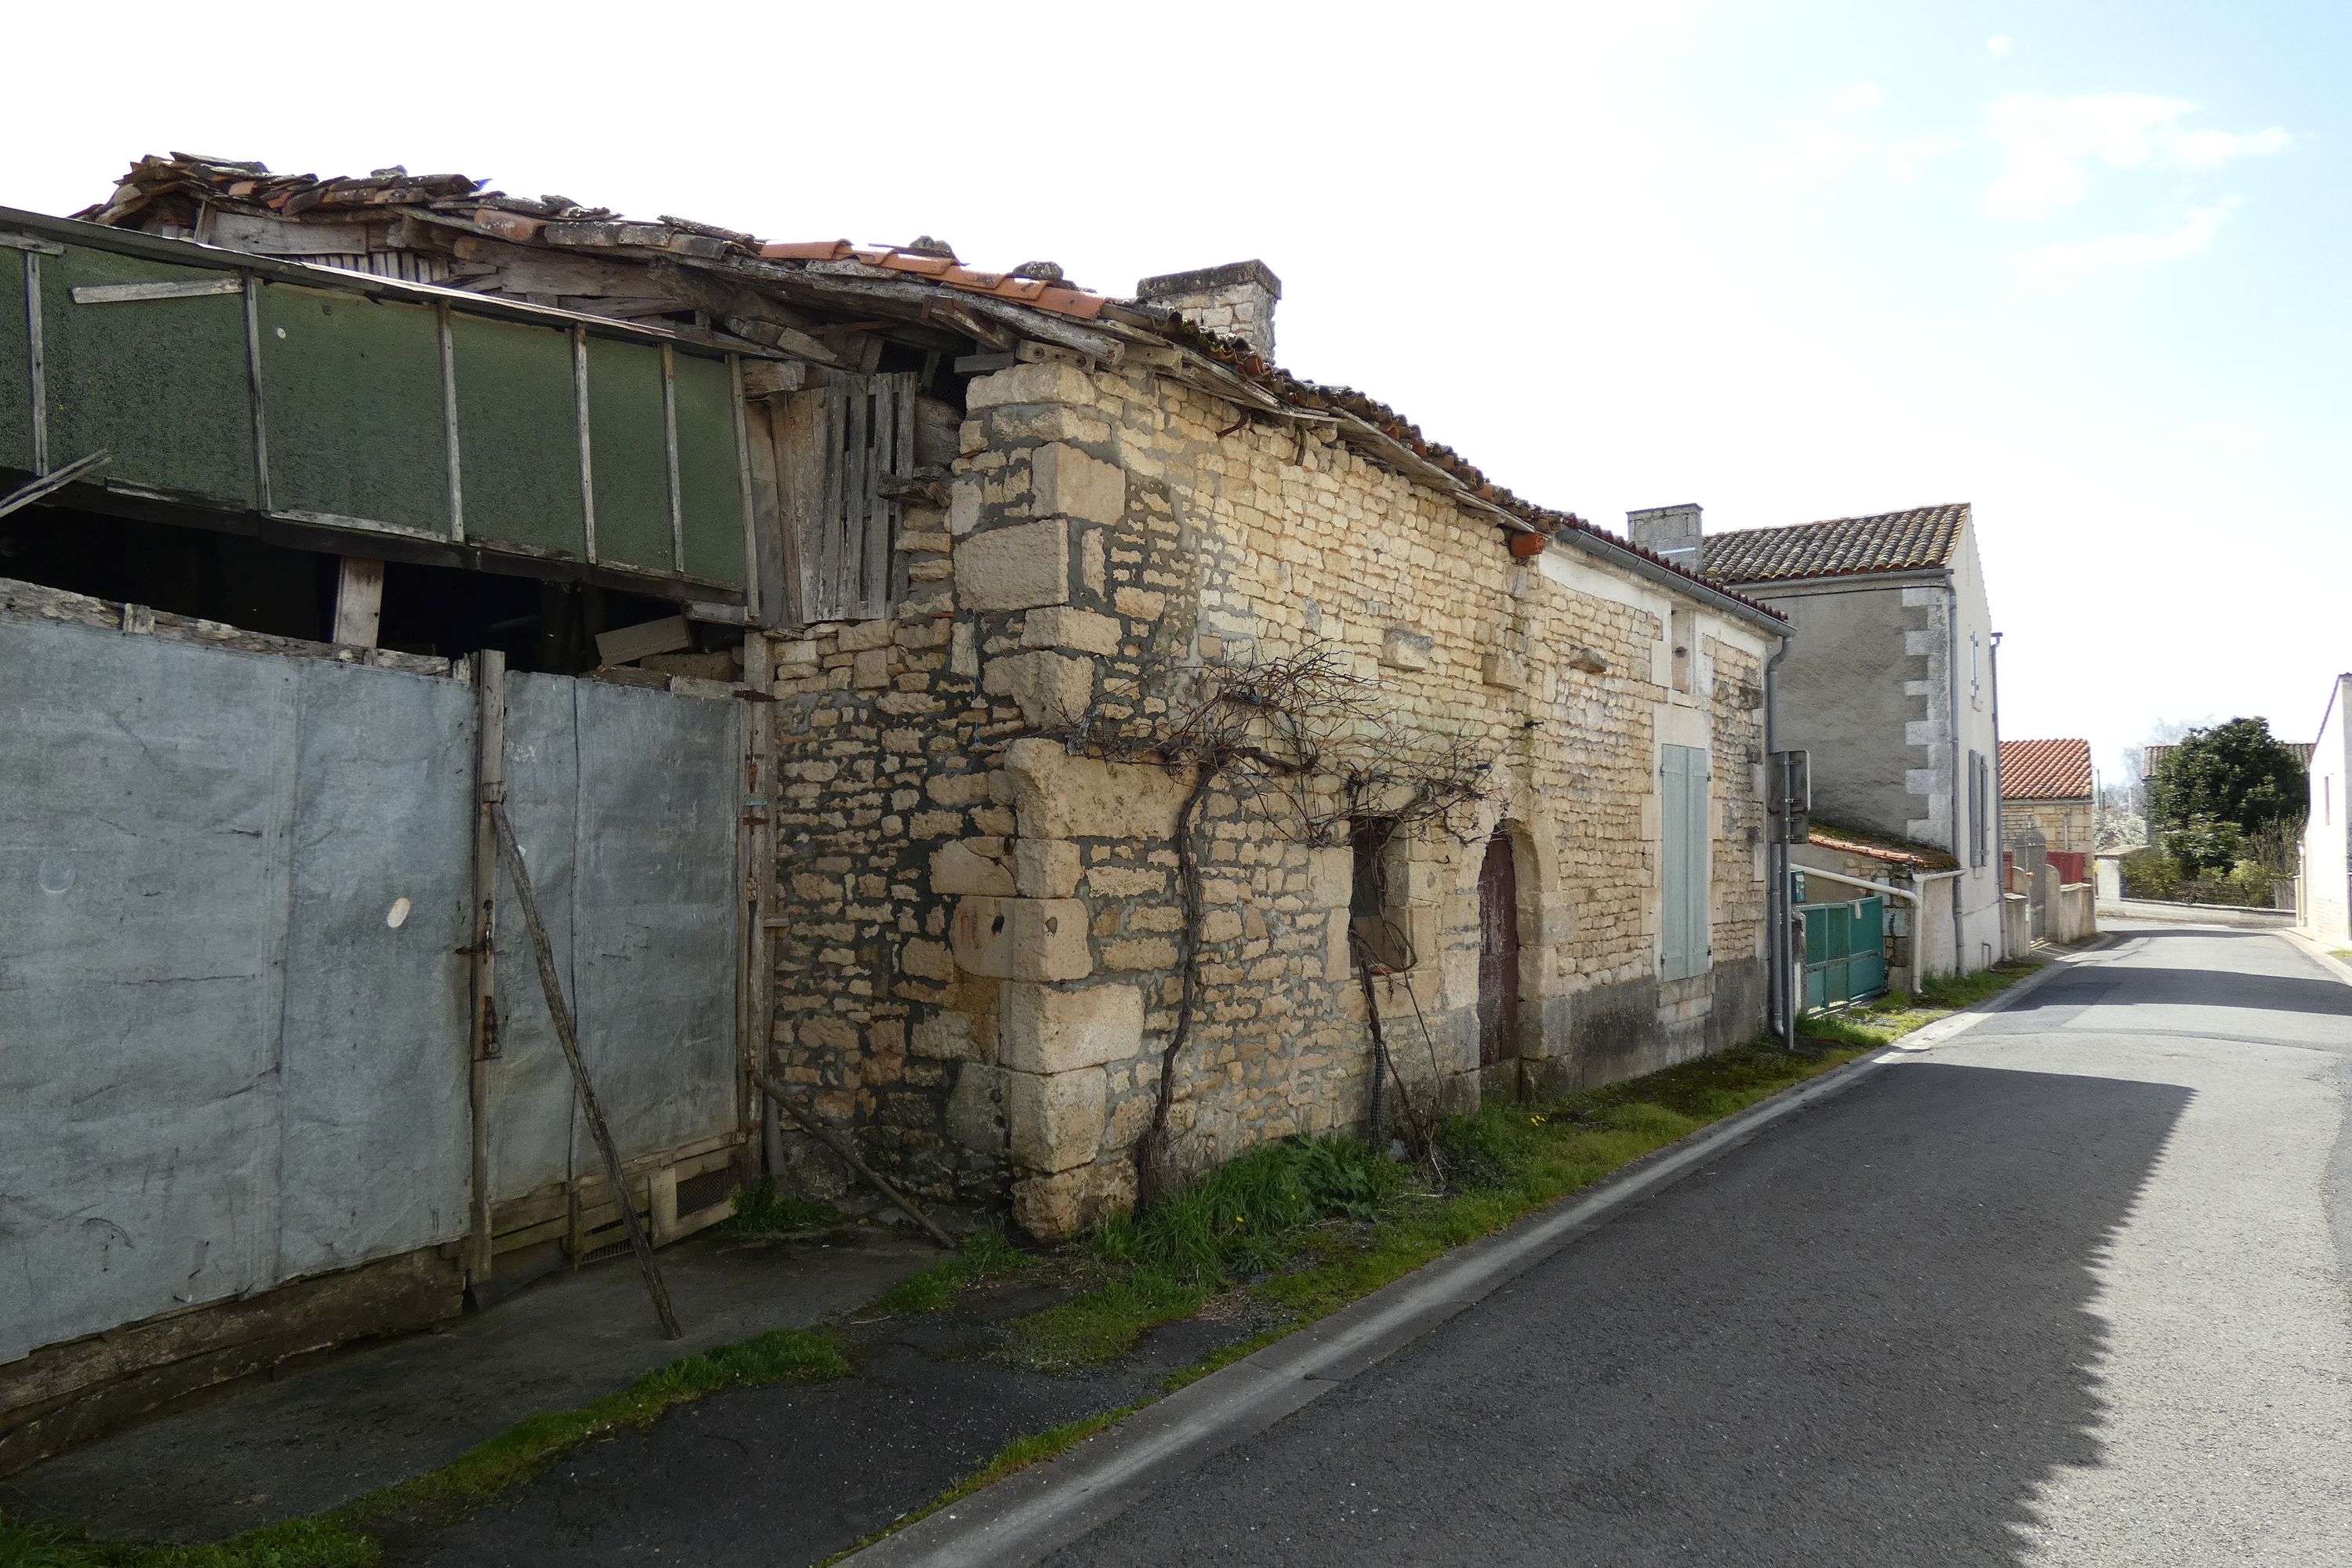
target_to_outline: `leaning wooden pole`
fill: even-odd
[[[494,1264],[488,1145],[491,1062],[500,1052],[496,1009],[496,879],[499,855],[494,813],[504,794],[503,770],[506,656],[499,650],[484,650],[476,658],[478,709],[476,840],[474,857],[474,920],[471,973],[469,1079],[471,1201],[467,1265],[468,1283],[478,1289],[490,1279]]]
[[[557,975],[551,948],[521,853],[502,800],[491,806],[501,857],[514,883],[518,903],[531,939],[547,1008],[571,1069],[588,1125],[603,1156],[606,1173],[634,1257],[667,1338],[683,1337],[648,1238],[635,1213],[620,1158],[604,1117],[580,1049],[573,1019]]]
[[[940,1246],[954,1251],[956,1241],[894,1185],[866,1164],[846,1140],[798,1104],[788,1090],[764,1069],[754,1068],[759,1083],[774,1103],[804,1131],[823,1142],[854,1172],[922,1227]]]

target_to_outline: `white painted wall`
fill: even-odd
[[[2352,673],[2336,677],[2311,759],[2309,772],[2309,808],[2303,848],[2303,923],[2317,939],[2335,946],[2352,946],[2352,831],[2347,830],[2347,785],[2352,785],[2352,725],[2347,722],[2347,704],[2352,700]]]

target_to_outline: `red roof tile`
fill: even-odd
[[[2074,799],[2092,797],[2095,788],[2091,749],[2087,741],[2080,738],[2005,741],[2000,743],[2000,793],[2003,799]]]
[[[1970,519],[1970,504],[1962,502],[1789,526],[1738,531],[1707,536],[1702,541],[1704,574],[1727,583],[1758,583],[1828,576],[1940,568],[1948,565],[1960,531]]]

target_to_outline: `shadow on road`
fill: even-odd
[[[2038,1029],[2054,1026],[2047,1015],[2095,1005],[2126,1003],[2133,1006],[2183,1006],[2261,1011],[2332,1018],[2352,1016],[2352,988],[2320,972],[2299,952],[2264,931],[2131,931],[2140,947],[2127,962],[2077,965],[2033,990],[1999,1016],[2003,1026]],[[2210,958],[2214,942],[2232,943],[2234,966],[2167,963],[2167,949],[2187,943]]]
[[[2099,1264],[2192,1094],[2176,1086],[1921,1062],[1888,1068],[1612,1222],[1417,1346],[1075,1544],[1056,1563],[2021,1563],[2034,1497],[2060,1467],[2098,1465],[2104,1321],[2093,1309]]]

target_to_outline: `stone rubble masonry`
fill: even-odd
[[[946,505],[908,509],[898,538],[911,587],[887,621],[813,626],[776,648],[776,825],[785,929],[777,939],[773,1037],[786,1073],[882,1167],[923,1195],[1000,1207],[1041,1238],[1066,1237],[1133,1203],[1133,1149],[1149,1121],[1180,995],[1176,821],[1195,781],[1188,772],[1079,755],[1043,731],[1080,717],[1149,723],[1175,693],[1170,682],[1324,641],[1376,688],[1397,740],[1423,756],[1460,742],[1491,765],[1465,843],[1434,831],[1390,845],[1384,910],[1416,962],[1375,984],[1396,1063],[1415,1100],[1461,1110],[1525,1079],[1545,1091],[1610,1080],[1751,1037],[1760,1026],[1763,922],[1760,682],[1768,638],[1704,605],[1559,548],[1533,563],[1514,561],[1493,521],[1364,461],[1325,428],[1244,424],[1232,405],[1156,377],[1048,362],[972,379]],[[1195,834],[1205,892],[1197,1024],[1176,1076],[1171,1152],[1187,1171],[1290,1132],[1360,1131],[1370,1084],[1370,1040],[1349,938],[1353,859],[1223,778],[1201,794]],[[1661,743],[1708,745],[1714,759],[1712,972],[1670,986],[1658,983]],[[1484,1078],[1478,1065],[1479,867],[1496,833],[1517,858],[1522,955],[1519,1062]],[[1665,645],[1670,609],[1698,607],[1698,678],[1674,690]],[[793,1140],[795,1179],[821,1193],[841,1181],[829,1158]]]

